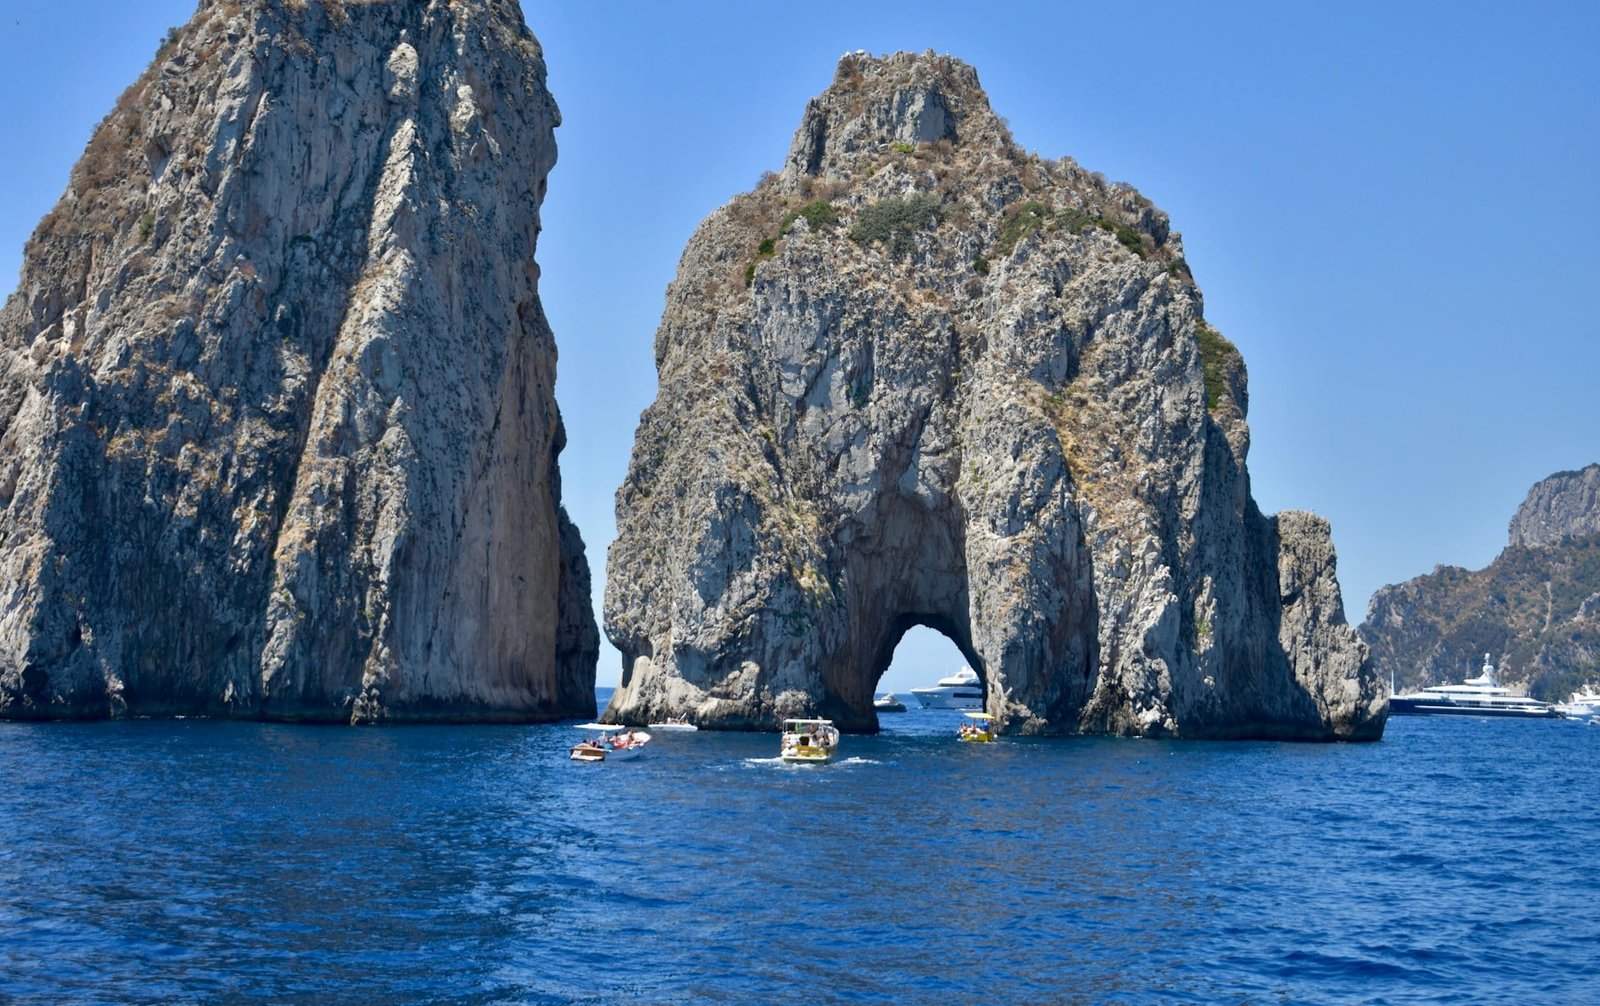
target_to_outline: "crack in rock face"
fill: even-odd
[[[243,0],[205,5],[170,39],[93,136],[62,200],[29,241],[20,287],[0,314],[0,717],[31,718],[181,713],[311,720],[538,720],[592,714],[596,634],[582,543],[560,505],[554,341],[539,303],[534,247],[559,113],[545,86],[544,58],[514,1],[306,4]]]
[[[609,553],[604,629],[624,656],[624,677],[605,715],[630,724],[680,714],[712,728],[766,730],[788,715],[827,715],[849,730],[875,730],[872,693],[904,631],[923,624],[949,636],[983,680],[987,708],[1007,732],[1368,740],[1381,735],[1387,705],[1361,643],[1343,617],[1328,523],[1307,513],[1263,517],[1249,496],[1246,374],[1238,350],[1204,320],[1202,300],[1166,216],[1130,187],[1020,151],[988,104],[973,68],[946,56],[847,54],[830,89],[809,103],[782,171],[709,215],[686,246],[656,338],[659,396],[641,418],[628,474],[616,497],[619,534]]]

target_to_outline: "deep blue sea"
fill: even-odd
[[[639,761],[592,766],[565,759],[579,733],[569,726],[338,728],[185,721],[0,726],[0,1001],[59,1003],[835,1003],[1594,1003],[1600,1000],[1600,728],[1567,722],[1393,719],[1382,743],[1362,745],[1010,739],[989,746],[954,743],[955,713],[922,711],[884,718],[884,734],[845,737],[841,763],[789,768],[776,761],[777,735],[660,734]]]

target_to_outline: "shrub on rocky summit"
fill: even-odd
[[[938,197],[929,193],[921,193],[908,198],[886,198],[863,208],[858,214],[856,222],[849,233],[851,239],[862,245],[881,241],[893,256],[909,253],[914,246],[913,235],[918,231],[936,225],[942,220],[943,212]]]
[[[792,210],[783,217],[778,228],[779,237],[785,234],[796,219],[804,217],[813,231],[818,231],[836,226],[839,219],[837,209],[827,200],[819,200],[807,204],[796,210]]]

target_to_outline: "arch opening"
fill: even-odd
[[[870,665],[873,698],[890,691],[910,709],[917,708],[918,702],[912,694],[911,688],[932,686],[937,681],[955,674],[965,665],[978,674],[981,688],[986,689],[985,670],[965,631],[952,619],[932,614],[905,614],[891,620]]]

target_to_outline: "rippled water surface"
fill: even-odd
[[[952,714],[927,710],[886,718],[884,735],[844,738],[844,762],[821,768],[776,763],[776,735],[661,734],[637,762],[591,766],[568,763],[571,726],[351,729],[183,721],[0,727],[0,1000],[123,1003],[216,1002],[250,998],[325,1003],[887,1002],[942,1002],[972,994],[993,1002],[1591,1003],[1600,999],[1598,728],[1563,722],[1394,719],[1382,744],[1333,746],[1074,740],[955,744]]]

